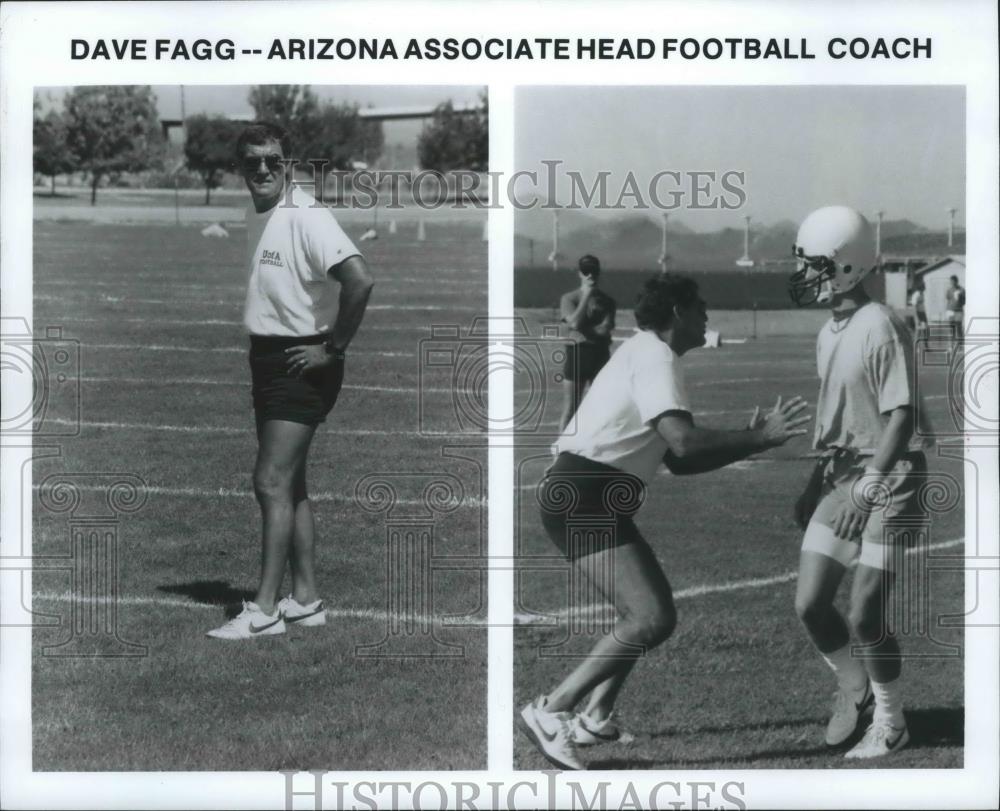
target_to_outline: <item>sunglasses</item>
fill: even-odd
[[[275,173],[283,164],[284,158],[278,155],[267,155],[265,156],[249,156],[242,159],[241,164],[242,169],[245,174],[255,174],[258,170],[261,162],[263,161],[269,173]]]

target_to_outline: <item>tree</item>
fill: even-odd
[[[327,102],[318,112],[318,126],[311,138],[297,138],[293,132],[293,146],[296,157],[301,160],[320,159],[329,161],[331,170],[350,170],[355,160],[370,164],[378,159],[384,147],[384,133],[380,122],[361,118],[357,105]]]
[[[202,113],[188,118],[185,122],[185,142],[184,151],[188,168],[199,173],[205,185],[206,194],[205,205],[210,205],[210,191],[220,185],[225,172],[232,168],[234,159],[234,146],[243,125],[220,116],[210,117]]]
[[[311,130],[316,129],[319,110],[319,101],[308,85],[260,85],[250,88],[248,99],[258,120],[272,122],[278,124],[290,132],[294,138],[311,137]]]
[[[441,104],[435,109],[433,120],[420,135],[418,142],[418,157],[422,168],[443,172],[456,169],[466,169],[476,171],[488,170],[489,121],[487,97],[485,93],[480,96],[481,106],[472,112],[456,112],[450,100]]]
[[[141,171],[155,166],[161,154],[162,142],[154,96],[149,86],[90,86],[74,88],[65,100],[67,140],[80,168],[91,174],[91,204],[95,205],[98,185],[103,176],[128,171]]]
[[[355,104],[321,103],[309,86],[289,85],[276,86],[262,85],[251,88],[248,99],[258,119],[277,123],[289,132],[292,144],[293,157],[301,161],[328,160],[333,169],[348,170],[356,159],[370,164],[379,157],[384,147],[384,136],[380,122],[362,119]]]
[[[55,185],[56,175],[74,171],[76,167],[75,161],[67,143],[67,129],[62,116],[53,109],[44,117],[40,117],[40,106],[36,101],[33,128],[33,167],[34,171],[51,178],[51,195],[55,197]]]

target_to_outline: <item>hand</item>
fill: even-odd
[[[762,432],[762,439],[766,447],[775,447],[783,444],[793,437],[803,435],[807,433],[806,429],[800,427],[809,422],[811,416],[803,411],[809,406],[801,397],[795,397],[783,404],[781,396],[778,396],[775,406],[766,416],[760,428]]]
[[[844,540],[858,540],[869,518],[870,512],[859,505],[846,501],[838,510],[833,519],[833,528],[837,537]]]
[[[300,377],[313,370],[328,367],[333,361],[333,356],[327,353],[325,346],[321,344],[293,346],[285,351],[288,371],[295,376]]]
[[[587,277],[583,277],[581,284],[581,289],[585,292],[590,293],[594,288],[596,283],[594,278],[590,276],[585,276]]]

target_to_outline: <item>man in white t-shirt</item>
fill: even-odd
[[[745,430],[716,430],[696,426],[684,381],[681,358],[687,351],[704,345],[707,320],[705,305],[693,280],[665,273],[647,282],[634,311],[639,331],[621,345],[595,378],[574,417],[555,445],[558,456],[538,488],[542,522],[550,539],[616,609],[619,617],[612,632],[600,640],[585,660],[554,689],[523,708],[521,718],[525,732],[548,760],[561,768],[583,769],[576,747],[621,737],[612,716],[615,700],[638,658],[671,635],[676,620],[670,585],[655,556],[631,518],[643,501],[645,488],[662,463],[677,475],[707,472],[807,433],[801,426],[809,419],[800,398],[780,402],[763,418],[757,408]],[[575,709],[589,693],[589,701],[581,713]]]
[[[260,582],[253,601],[244,603],[241,614],[207,635],[221,639],[243,639],[285,633],[287,623],[307,627],[325,624],[325,608],[317,592],[314,557],[314,521],[306,485],[306,460],[314,432],[334,406],[342,384],[346,350],[361,323],[373,285],[364,259],[337,223],[331,211],[292,183],[287,174],[289,145],[285,132],[273,123],[249,125],[236,143],[237,162],[253,201],[247,211],[248,281],[243,320],[250,337],[250,364],[258,446],[253,482],[263,519],[263,558]],[[292,593],[279,601],[279,591],[289,564],[292,578]]]
[[[835,675],[838,685],[824,740],[831,748],[854,744],[845,755],[852,760],[887,756],[910,741],[902,706],[901,653],[885,617],[899,566],[912,535],[905,530],[925,517],[919,491],[926,478],[925,448],[932,431],[914,385],[913,338],[902,319],[890,308],[871,300],[862,282],[876,264],[872,228],[861,214],[841,205],[816,210],[803,221],[795,243],[799,267],[790,282],[790,293],[798,304],[827,300],[832,313],[817,339],[817,365],[820,381],[813,446],[823,454],[795,508],[796,519],[803,530],[795,608],[810,638]],[[833,603],[849,565],[857,560],[846,621]],[[873,704],[872,722],[858,741],[859,723]],[[851,632],[863,643],[851,645]]]

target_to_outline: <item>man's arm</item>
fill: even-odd
[[[587,304],[591,296],[593,289],[592,285],[584,287],[577,300],[575,290],[562,296],[560,307],[562,320],[566,322],[572,329],[579,330],[586,318]]]
[[[344,352],[356,333],[361,324],[374,283],[369,274],[367,264],[361,256],[355,254],[328,271],[341,285],[338,315],[333,328],[330,343],[335,352]]]
[[[749,426],[742,430],[722,430],[697,427],[689,413],[673,411],[657,417],[656,429],[669,445],[663,460],[670,471],[680,476],[706,472],[720,468],[754,454],[783,444],[793,437],[808,433],[801,426],[809,422],[810,416],[803,413],[808,405],[798,396],[783,404],[780,396],[773,410],[761,419],[756,411]]]

